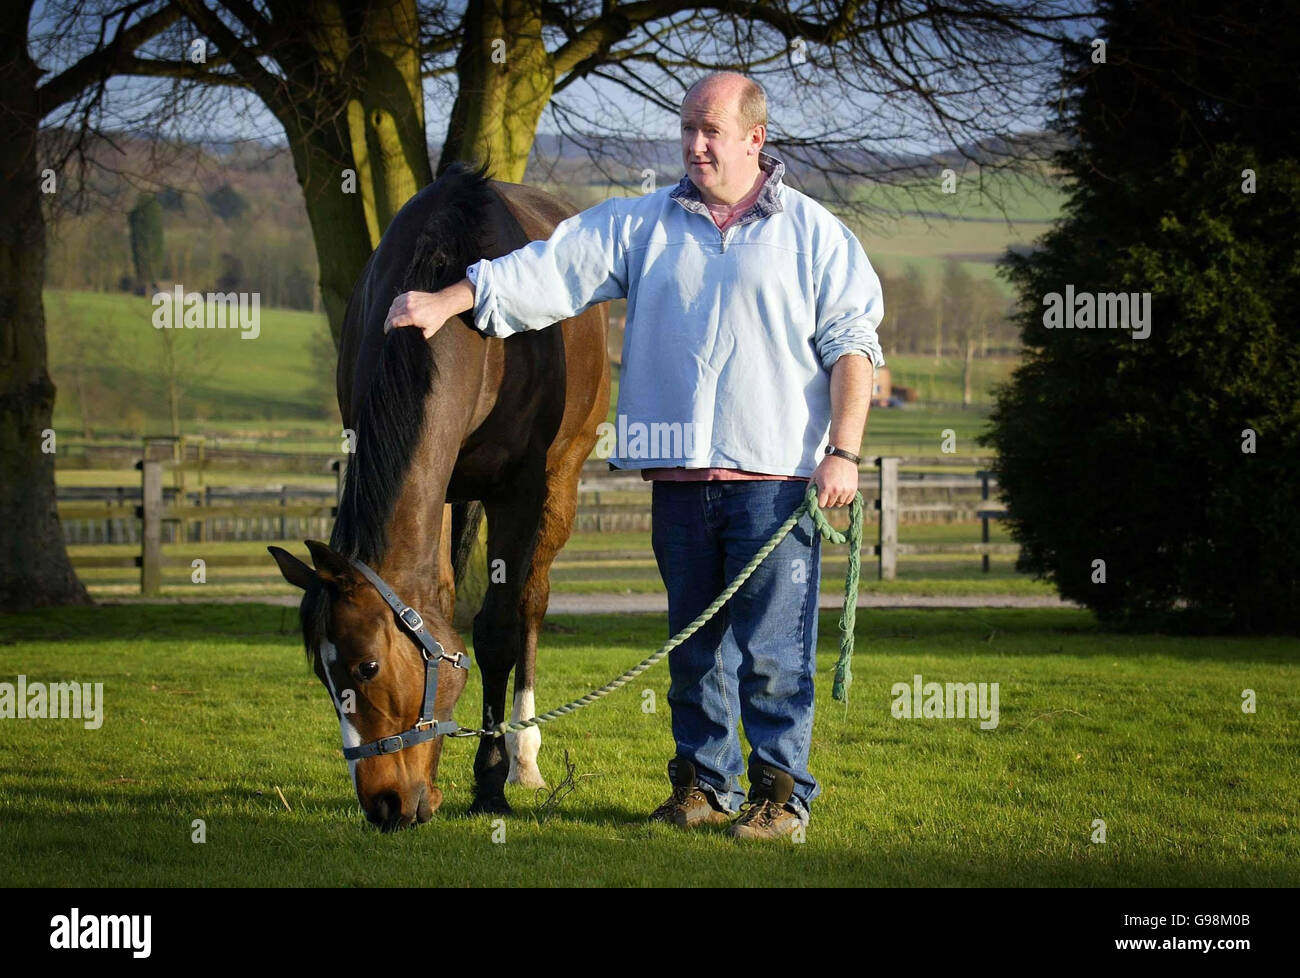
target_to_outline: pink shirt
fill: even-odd
[[[720,230],[724,230],[737,218],[756,202],[763,189],[766,173],[760,170],[756,184],[748,195],[733,204],[723,204],[705,203]]]
[[[808,477],[760,473],[732,468],[699,468],[689,469],[679,466],[671,467],[646,468],[641,470],[644,481],[729,481],[762,480],[808,481]],[[763,189],[766,174],[760,171],[755,187],[747,196],[733,204],[716,204],[705,202],[719,230],[724,231],[737,218],[756,202]]]

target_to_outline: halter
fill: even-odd
[[[398,734],[382,738],[354,747],[344,747],[343,756],[350,761],[368,757],[390,754],[459,730],[459,725],[453,721],[434,721],[433,715],[438,679],[438,666],[443,659],[468,672],[470,665],[468,654],[460,652],[453,656],[449,655],[427,630],[422,617],[415,609],[402,602],[382,578],[364,563],[350,557],[350,564],[367,578],[397,615],[398,620],[419,644],[425,668],[425,686],[419,718],[414,726]]]

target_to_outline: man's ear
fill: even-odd
[[[284,549],[274,546],[267,546],[268,551],[276,561],[283,576],[287,582],[300,588],[306,590],[311,582],[316,579],[316,572],[308,565],[298,559]]]
[[[320,541],[308,540],[305,542],[312,555],[315,566],[315,574],[324,583],[333,585],[341,591],[348,591],[354,588],[358,582],[353,568],[345,558]]]

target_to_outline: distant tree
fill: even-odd
[[[248,209],[246,198],[228,183],[221,186],[207,195],[206,199],[214,214],[223,221],[228,223],[242,216]]]
[[[220,255],[220,273],[215,282],[216,291],[227,292],[238,291],[243,284],[245,279],[243,263],[239,257],[227,252]]]
[[[180,190],[172,187],[165,187],[157,192],[156,197],[159,204],[164,211],[183,213],[185,208],[184,195]]]
[[[136,290],[149,290],[161,271],[164,252],[164,234],[162,220],[162,210],[156,197],[152,194],[142,194],[128,216],[131,252],[136,278]]]
[[[999,451],[995,466],[1021,552],[1019,567],[1052,580],[1063,596],[1089,606],[1108,624],[1250,631],[1300,628],[1300,522],[1295,501],[1300,478],[1300,261],[1300,78],[1293,59],[1300,46],[1300,17],[1294,4],[1271,0],[1243,7],[1193,0],[1174,5],[1153,1],[1102,4],[1107,61],[1094,64],[1087,39],[1063,46],[1068,68],[1058,128],[1075,139],[1059,161],[1071,183],[1065,216],[1032,253],[1007,256],[1004,265],[1021,299],[1018,316],[1027,356],[997,398],[987,443]],[[1149,337],[1136,338],[1141,329],[1045,328],[1046,305],[1066,294],[1127,293],[1132,327],[1144,293],[1150,296]]]
[[[976,292],[975,282],[969,271],[960,263],[953,259],[948,259],[945,263],[940,289],[941,316],[935,343],[935,362],[939,361],[943,354],[943,329],[947,331],[950,343],[963,355],[973,342],[972,338],[976,328],[976,315],[974,307]]]
[[[903,275],[881,274],[881,286],[888,305],[886,316],[881,325],[881,339],[887,358],[892,353],[918,353],[931,334],[935,310],[925,280],[915,266],[909,266]]]
[[[314,304],[313,298],[316,294],[316,283],[313,275],[309,273],[299,265],[293,265],[289,270],[285,278],[283,304],[289,308],[298,309],[312,309]],[[333,372],[328,377],[332,390],[333,382]]]

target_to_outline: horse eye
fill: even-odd
[[[373,679],[380,669],[378,661],[374,660],[370,660],[360,664],[355,668],[355,672],[358,679],[362,681],[367,681]]]

